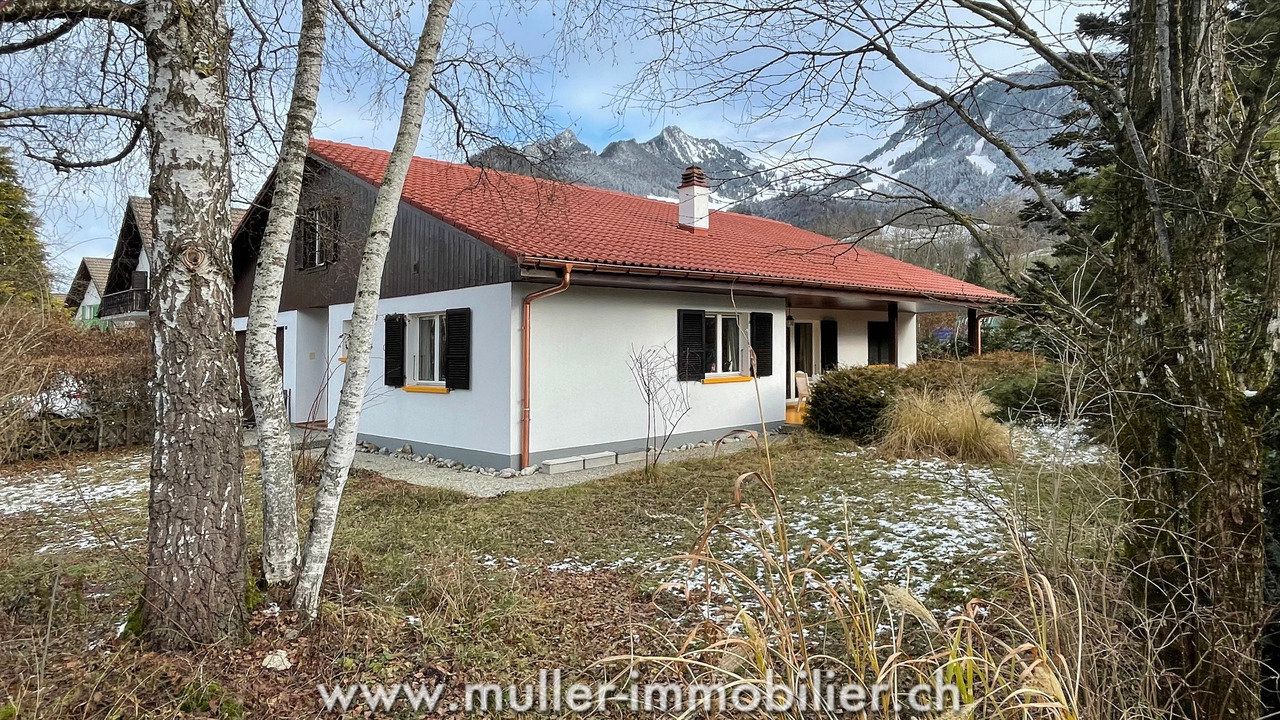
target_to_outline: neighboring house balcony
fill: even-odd
[[[149,288],[131,289],[105,295],[102,300],[98,317],[111,321],[116,321],[142,319],[146,318],[149,308]]]

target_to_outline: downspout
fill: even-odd
[[[523,301],[521,333],[522,337],[521,364],[521,436],[520,459],[521,469],[529,466],[530,442],[531,351],[531,305],[536,300],[563,292],[570,286],[573,264],[565,264],[560,283],[556,286],[536,291],[526,295]]]

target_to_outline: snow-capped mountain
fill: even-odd
[[[988,199],[1023,193],[1009,177],[1019,173],[1011,161],[946,106],[932,105],[914,110],[884,144],[861,160],[862,164],[927,191],[942,200],[972,209]],[[1066,152],[1048,145],[1049,138],[1061,129],[1062,117],[1075,107],[1070,89],[1058,87],[1022,90],[992,80],[978,85],[964,100],[968,114],[985,122],[985,127],[1010,144],[1033,171],[1065,168]],[[1044,73],[1030,72],[1012,76],[1013,83],[1029,86],[1048,80]],[[893,184],[883,178],[871,177],[864,179],[864,187],[888,189]]]
[[[804,178],[794,165],[781,170],[719,140],[693,137],[672,125],[647,141],[625,140],[612,142],[598,154],[567,130],[550,139],[515,149],[498,145],[472,158],[473,164],[659,198],[675,198],[679,175],[689,164],[701,164],[711,184],[714,206],[770,217],[838,236],[875,224],[875,217],[890,211],[882,200],[868,203],[869,188],[900,195],[908,193],[881,177],[854,174],[836,184],[829,178]],[[1017,171],[1009,160],[943,105],[913,110],[885,143],[861,160],[861,164],[920,188],[965,209],[974,209],[995,198],[1026,194],[1008,177]],[[1065,167],[1065,152],[1048,146],[1047,141],[1061,126],[1061,117],[1073,107],[1069,89],[1013,90],[1006,85],[990,81],[979,85],[966,101],[971,113],[984,119],[988,128],[1015,146],[1033,171]],[[1028,73],[1014,79],[1029,84],[1045,78]]]
[[[713,193],[713,203],[719,207],[727,207],[745,200],[777,196],[785,182],[782,173],[771,170],[745,153],[714,139],[694,138],[676,126],[670,126],[643,143],[633,139],[612,142],[598,154],[577,139],[572,131],[566,130],[553,138],[526,146],[518,151],[501,147],[492,148],[471,159],[473,164],[611,189],[638,195],[666,198],[676,198],[676,185],[683,170],[691,164],[699,164],[707,174]]]

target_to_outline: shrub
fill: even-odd
[[[1053,419],[1062,417],[1066,390],[1061,376],[1049,367],[1043,367],[1035,372],[1010,374],[997,379],[986,389],[986,393],[996,408],[996,418],[1005,421],[1029,421],[1046,418]]]
[[[869,366],[846,368],[827,372],[814,385],[805,418],[805,426],[819,433],[849,437],[867,443],[875,438],[881,416],[894,395],[903,385],[905,378],[902,370],[888,366]]]
[[[1051,379],[1050,365],[1041,358],[1027,353],[996,352],[957,360],[926,360],[902,369],[886,366],[849,367],[826,373],[814,384],[806,419],[806,426],[819,433],[846,436],[862,442],[870,442],[878,437],[884,412],[897,392],[904,389],[930,389],[938,393],[954,389],[967,393],[984,392],[1008,382],[1019,383],[1035,392],[1048,392],[1054,388],[1050,382],[1036,383],[1033,379],[1040,376]],[[1002,391],[991,398],[998,407],[997,414],[1003,419],[1028,419],[1038,410],[1046,414],[1055,412],[1061,405],[1061,385],[1054,393],[1029,404],[1026,397]]]
[[[1046,364],[1044,360],[1033,354],[1001,351],[955,360],[928,360],[917,363],[903,370],[911,379],[910,385],[944,389],[956,387],[974,390],[984,390],[1003,378],[1023,374],[1032,374]]]
[[[149,386],[152,370],[149,338],[145,330],[101,330],[76,326],[60,315],[9,303],[0,305],[0,362],[7,370],[0,385],[0,462],[39,458],[61,453],[145,441],[151,434],[152,413]]]
[[[887,455],[899,457],[943,457],[970,463],[1012,462],[1014,455],[1008,431],[989,416],[995,411],[995,406],[982,393],[969,393],[954,388],[940,392],[932,390],[907,388],[895,395],[884,415],[884,438],[880,448]]]

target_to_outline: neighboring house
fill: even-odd
[[[111,263],[111,269],[100,315],[113,326],[123,327],[143,325],[149,316],[151,255],[154,243],[151,220],[151,203],[148,197],[131,196],[127,201]]]
[[[79,324],[90,326],[106,326],[99,318],[102,299],[105,294],[111,265],[111,258],[102,258],[84,257],[81,261],[64,301],[65,305],[73,311],[73,321]]]
[[[132,196],[127,199],[117,240],[112,257],[108,260],[109,270],[105,276],[98,315],[102,321],[113,327],[138,327],[149,318],[152,262],[154,243],[151,201],[146,197]],[[243,208],[231,208],[231,227],[236,228],[246,212]]]
[[[635,350],[665,346],[673,359],[670,383],[689,397],[690,408],[675,433],[675,443],[715,438],[734,428],[777,427],[785,419],[797,369],[815,377],[831,367],[872,363],[909,364],[915,361],[917,312],[972,311],[1009,299],[998,293],[771,220],[709,209],[709,186],[701,170],[691,166],[680,179],[678,204],[415,157],[409,172],[383,277],[370,380],[360,424],[361,438],[395,449],[408,442],[415,451],[503,469],[585,454],[644,451],[647,411],[628,364]],[[387,152],[316,140],[311,150],[278,316],[278,347],[293,421],[331,423],[337,408],[356,277],[373,202],[388,156]],[[255,261],[270,201],[270,179],[234,237],[236,325],[242,344]],[[758,383],[750,382],[750,348],[758,358]]]

